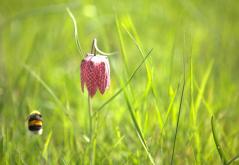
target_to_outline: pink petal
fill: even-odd
[[[110,84],[110,67],[109,62],[107,57],[106,62],[106,78],[107,82],[106,85],[106,89],[109,88]]]
[[[92,61],[88,61],[87,63],[86,76],[86,84],[88,91],[89,95],[92,97],[94,96],[97,90],[97,69],[95,65]]]
[[[110,68],[108,59],[106,56],[98,55],[94,56],[93,54],[87,54],[87,55],[81,63],[81,86],[83,93],[84,91],[84,84],[86,84],[87,89],[90,96],[93,97],[98,89],[99,89],[100,93],[103,94],[104,94],[105,90],[109,87],[110,83]]]
[[[98,87],[101,94],[104,94],[106,85],[105,86],[106,82],[106,72],[105,63],[101,62],[98,67],[99,69],[99,74],[97,75],[99,75],[98,79],[99,77],[98,82]]]

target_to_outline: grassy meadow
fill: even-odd
[[[0,0],[0,164],[10,165],[15,164],[80,164],[113,165],[117,164],[134,165],[158,165],[177,164],[181,165],[204,164],[239,164],[237,160],[239,152],[239,53],[239,1],[233,0],[192,1],[188,0],[175,1],[171,0],[147,0],[129,1],[103,0],[97,1],[55,0],[51,1],[43,0],[36,1],[18,0]],[[87,91],[82,92],[80,81],[80,64],[85,54],[91,50],[91,42],[97,37],[98,48],[105,52],[115,52],[109,58],[111,70],[111,82],[110,87],[103,96],[99,92],[92,98],[93,115],[89,116],[87,100],[88,96]],[[30,134],[27,128],[27,118],[32,110],[39,110],[43,117],[43,132],[41,136]],[[92,120],[92,132],[89,124]]]

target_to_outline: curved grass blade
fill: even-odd
[[[155,163],[153,158],[146,143],[141,130],[137,121],[131,105],[129,101],[129,99],[125,93],[125,96],[127,104],[130,114],[132,120],[138,136],[142,145],[146,152],[148,157],[153,165],[155,165]]]
[[[124,66],[126,70],[128,75],[129,75],[128,58],[127,60],[125,45],[122,32],[121,30],[120,23],[118,16],[116,14],[115,18],[117,31],[120,44],[120,49],[124,65]]]
[[[218,137],[217,137],[215,133],[214,120],[212,115],[211,120],[211,124],[212,130],[214,141],[218,151],[220,157],[222,162],[224,163],[222,164],[229,165],[235,161],[239,159],[239,154],[238,154],[230,160],[228,162],[227,160],[223,150],[219,143]]]
[[[124,87],[122,87],[111,97],[104,103],[94,112],[93,117],[97,114],[109,103],[124,90],[131,81],[140,68],[144,63],[151,53],[153,49],[151,49],[141,62],[134,71],[131,75],[129,79],[127,81],[123,86]]]
[[[143,58],[144,58],[145,54],[143,50],[143,47],[136,30],[130,16],[127,17],[127,22],[122,25],[122,26],[126,32],[127,34],[136,46],[140,53]],[[147,79],[148,79],[144,94],[144,96],[145,98],[148,94],[150,90],[151,88],[152,90],[152,70],[151,70],[148,62],[145,62],[145,64],[147,75]]]
[[[177,121],[175,134],[173,144],[173,148],[171,160],[170,164],[172,165],[173,164],[174,154],[176,143],[177,135],[179,124],[181,113],[182,104],[184,93],[185,85],[186,81],[185,74],[185,66],[186,68],[185,63],[185,58],[183,54],[183,85],[181,95],[179,108]]]
[[[116,52],[112,52],[108,53],[104,52],[98,48],[97,43],[96,37],[93,41],[93,45],[97,52],[103,55],[108,56],[115,55],[118,53]]]
[[[216,136],[215,130],[213,116],[211,118],[211,125],[213,137],[214,141],[220,157],[223,164],[226,165],[227,164],[227,160],[223,150],[219,143],[219,141],[217,135]]]
[[[45,159],[46,161],[47,159],[47,152],[48,148],[52,135],[52,130],[48,135],[45,143],[44,146],[43,150],[42,155]]]
[[[173,105],[175,101],[175,99],[178,93],[179,89],[179,86],[181,85],[178,84],[176,91],[171,98],[169,105],[167,109],[167,111],[165,119],[163,123],[162,132],[164,132],[164,129],[167,121],[170,113],[173,107]]]
[[[183,85],[181,95],[181,97],[180,102],[178,115],[176,128],[173,144],[173,149],[172,153],[171,162],[170,164],[172,165],[173,163],[174,154],[176,143],[177,134],[178,130],[179,123],[181,114],[181,110],[182,104],[184,93],[185,84],[185,80],[184,78]]]
[[[67,7],[74,8],[74,9],[79,8],[81,4],[78,2],[71,2],[69,3],[64,3],[49,5],[43,7],[33,8],[29,10],[20,12],[15,15],[8,17],[7,19],[0,22],[0,31],[1,31],[5,28],[11,23],[15,21],[23,21],[23,20],[33,16],[44,15],[48,15],[52,13],[56,13],[65,12],[65,8]]]
[[[74,34],[75,42],[79,52],[83,58],[84,56],[82,49],[80,45],[80,42],[78,38],[79,38],[78,35],[77,25],[76,20],[73,14],[69,8],[66,8],[67,11],[73,23],[74,27]]]
[[[237,155],[230,160],[228,161],[227,165],[229,165],[235,161],[239,159],[239,154]]]
[[[210,77],[211,72],[213,67],[214,61],[211,61],[203,77],[201,85],[199,89],[198,95],[196,100],[195,103],[195,112],[196,116],[198,111],[203,98],[204,93],[206,88],[207,83]]]
[[[32,76],[44,87],[53,98],[58,105],[62,108],[64,113],[65,113],[66,116],[70,118],[69,114],[66,112],[67,110],[63,104],[53,91],[41,78],[40,76],[35,73],[35,72],[31,70],[29,66],[24,64],[23,66],[30,74]]]

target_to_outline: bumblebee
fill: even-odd
[[[37,134],[41,135],[43,131],[43,121],[41,113],[38,111],[34,111],[32,112],[31,112],[27,119],[28,121],[28,129],[31,133],[36,134]]]

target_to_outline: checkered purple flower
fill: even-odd
[[[86,85],[89,94],[92,98],[96,93],[97,89],[99,89],[100,93],[103,94],[104,94],[105,90],[109,87],[110,83],[110,67],[109,62],[107,56],[99,55],[87,54],[87,56],[82,60],[81,65],[81,85],[83,93],[84,91],[84,85]]]

